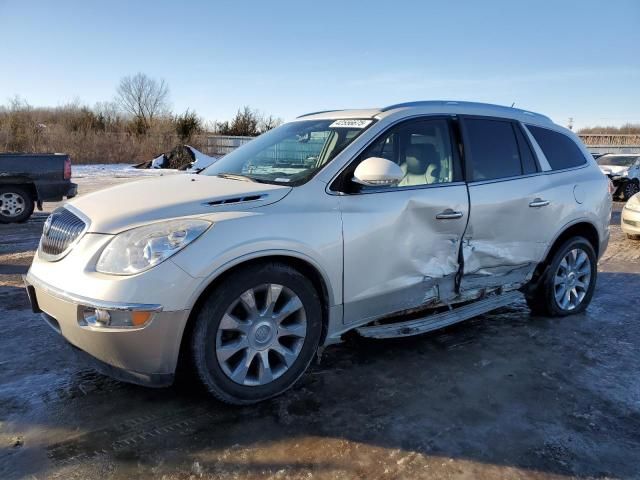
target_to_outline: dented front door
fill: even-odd
[[[345,323],[377,318],[396,312],[413,308],[442,299],[451,299],[454,295],[454,279],[459,267],[458,252],[469,214],[467,188],[465,184],[461,182],[411,189],[395,189],[391,191],[339,197],[343,220],[344,252],[344,315]]]

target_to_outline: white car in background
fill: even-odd
[[[597,162],[602,172],[609,177],[613,184],[614,188],[613,197],[617,198],[621,197],[625,200],[629,200],[634,195],[640,191],[640,155],[634,154],[606,154],[598,157]]]
[[[349,330],[374,339],[417,335],[479,315],[522,298],[523,293],[533,313],[559,317],[581,313],[594,295],[598,260],[608,245],[611,202],[607,181],[578,137],[543,115],[513,108],[474,103],[437,101],[408,103],[366,110],[327,111],[304,115],[254,139],[195,175],[175,175],[125,184],[82,196],[53,212],[45,223],[41,243],[25,281],[33,309],[72,344],[96,358],[103,371],[129,382],[158,386],[171,384],[180,358],[214,396],[229,403],[246,404],[269,398],[291,387],[323,346],[338,342]]]
[[[629,238],[634,239],[640,239],[640,192],[631,197],[624,206],[621,216],[621,227],[624,233],[626,233]]]

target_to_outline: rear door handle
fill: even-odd
[[[549,205],[550,202],[546,200],[544,200],[540,198],[536,198],[536,199],[529,203],[529,207],[536,208],[543,207]]]
[[[446,209],[446,210],[436,215],[436,219],[458,219],[463,217],[463,213],[462,212],[454,211],[451,209]]]

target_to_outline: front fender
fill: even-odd
[[[198,290],[193,292],[190,304],[194,305],[201,293],[217,278],[226,271],[246,261],[273,256],[283,256],[295,258],[306,262],[317,270],[323,278],[327,290],[330,306],[342,303],[342,226],[338,210],[321,209],[314,211],[289,212],[264,214],[257,211],[252,214],[214,223],[213,227],[200,238],[170,260],[191,276],[201,280]]]

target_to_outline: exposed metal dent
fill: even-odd
[[[504,275],[512,271],[516,268],[525,267],[534,262],[539,258],[541,252],[546,248],[546,244],[540,244],[538,249],[531,249],[531,242],[514,242],[480,241],[469,239],[465,239],[462,249],[464,261],[464,275],[479,275],[483,276],[492,275]]]
[[[461,239],[464,231],[468,209],[468,199],[465,184],[409,189],[375,193],[377,201],[373,202],[370,194],[339,196],[342,210],[344,241],[344,324],[352,325],[387,316],[393,313],[432,304],[453,298],[455,293],[455,278],[459,269],[458,257]],[[447,208],[463,212],[464,218],[452,220],[437,220],[436,216]]]
[[[505,242],[501,243],[489,241],[475,241],[471,239],[464,239],[462,250],[464,261],[464,273],[460,286],[462,292],[499,285],[503,286],[513,284],[518,285],[513,288],[518,288],[530,279],[541,254],[546,248],[546,244],[540,244],[535,248],[528,242]]]

